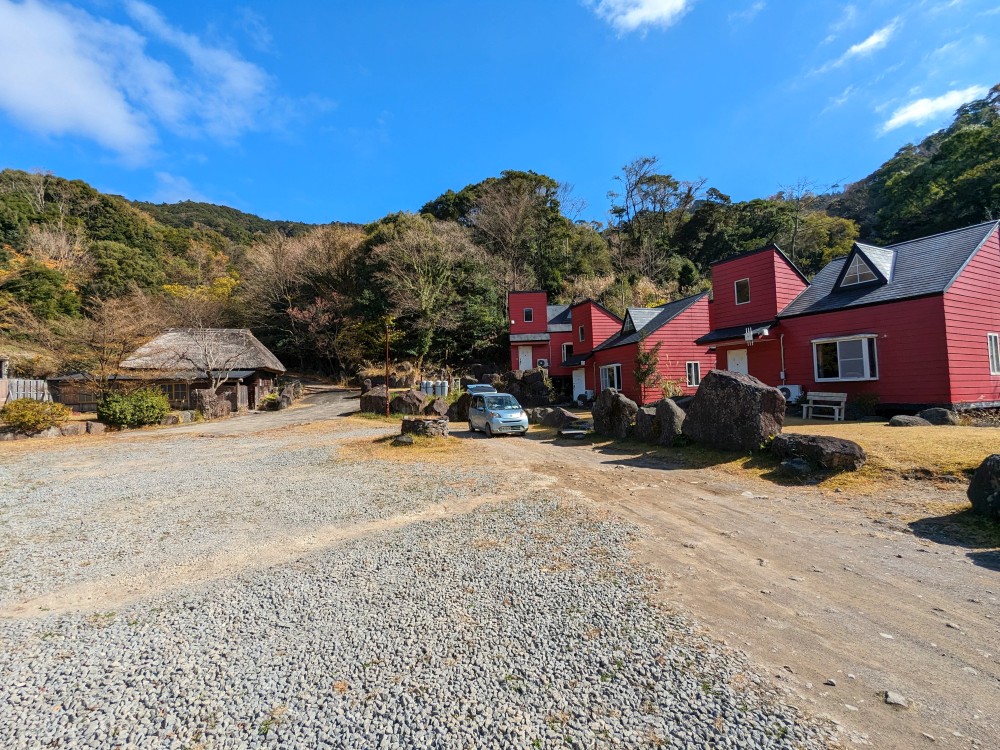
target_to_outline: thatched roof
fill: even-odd
[[[284,372],[286,368],[248,329],[190,329],[169,329],[135,351],[121,364],[124,369],[158,371],[167,373],[190,372],[245,370],[263,370],[278,373]]]

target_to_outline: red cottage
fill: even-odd
[[[1000,222],[991,222],[885,247],[856,243],[848,255],[831,261],[809,284],[788,258],[774,245],[713,264],[713,298],[709,306],[712,331],[697,341],[715,347],[717,368],[746,372],[772,385],[787,386],[791,395],[812,390],[847,392],[853,398],[869,393],[885,406],[909,407],[941,405],[964,408],[1000,405]]]
[[[558,385],[570,386],[573,400],[583,395],[595,395],[606,387],[616,387],[638,403],[650,403],[662,397],[660,388],[640,389],[634,377],[637,352],[660,344],[658,371],[661,377],[675,382],[684,393],[693,393],[700,381],[701,374],[714,366],[714,357],[706,345],[696,345],[694,340],[709,330],[707,293],[703,293],[654,308],[630,308],[624,321],[593,300],[585,300],[570,306],[547,306],[544,292],[514,292],[509,295],[511,314],[511,361],[513,370],[540,365],[539,360],[548,361],[550,374]],[[534,310],[546,309],[548,318],[544,324],[535,321]]]

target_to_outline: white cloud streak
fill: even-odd
[[[887,46],[900,26],[900,22],[898,18],[887,25],[876,31],[862,41],[851,46],[838,58],[827,63],[813,73],[824,73],[841,66],[853,59],[866,57]]]
[[[953,90],[934,98],[924,98],[918,99],[895,110],[889,119],[883,125],[881,130],[883,134],[907,125],[921,125],[943,114],[952,112],[967,102],[985,96],[989,89],[984,86],[971,86],[964,89]]]
[[[694,0],[586,0],[586,4],[590,6],[598,16],[623,33],[627,33],[650,27],[658,27],[665,28],[671,25],[687,12]]]
[[[135,26],[113,23],[66,5],[57,5],[41,0],[0,0],[0,68],[9,72],[0,78],[0,109],[26,129],[46,137],[79,136],[95,142],[132,163],[147,162],[159,139],[161,128],[188,138],[208,137],[229,143],[245,132],[261,126],[271,80],[264,71],[230,51],[205,44],[195,36],[172,27],[157,10],[139,0],[129,0],[125,7]],[[156,41],[171,50],[174,64],[152,55],[147,47]]]
[[[731,12],[728,16],[729,23],[749,23],[762,11],[766,8],[766,2],[763,0],[757,0],[744,10]]]

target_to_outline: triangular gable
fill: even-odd
[[[873,246],[866,246],[870,252],[866,253],[859,243],[855,243],[844,264],[834,286],[834,290],[859,287],[871,284],[880,285],[888,283],[891,275],[893,252]]]
[[[630,311],[627,312],[622,326],[621,333],[626,334],[632,333],[636,331],[636,327]]]

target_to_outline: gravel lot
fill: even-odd
[[[137,440],[38,444],[38,450],[0,453],[0,580],[8,609],[37,595],[123,580],[131,587],[180,562],[195,564],[221,547],[245,549],[243,567],[224,576],[151,588],[122,607],[30,612],[0,620],[0,747],[335,748],[607,747],[824,748],[825,733],[778,702],[742,657],[706,638],[692,624],[650,603],[658,580],[632,560],[630,527],[596,514],[592,506],[530,489],[513,496],[475,468],[403,462],[337,460],[337,441],[381,434],[382,430],[344,421],[328,432],[302,428],[223,439],[183,435]],[[255,551],[325,528],[367,524],[366,533],[263,567]],[[420,519],[421,510],[450,504],[456,512]],[[501,498],[464,511],[461,502]]]

